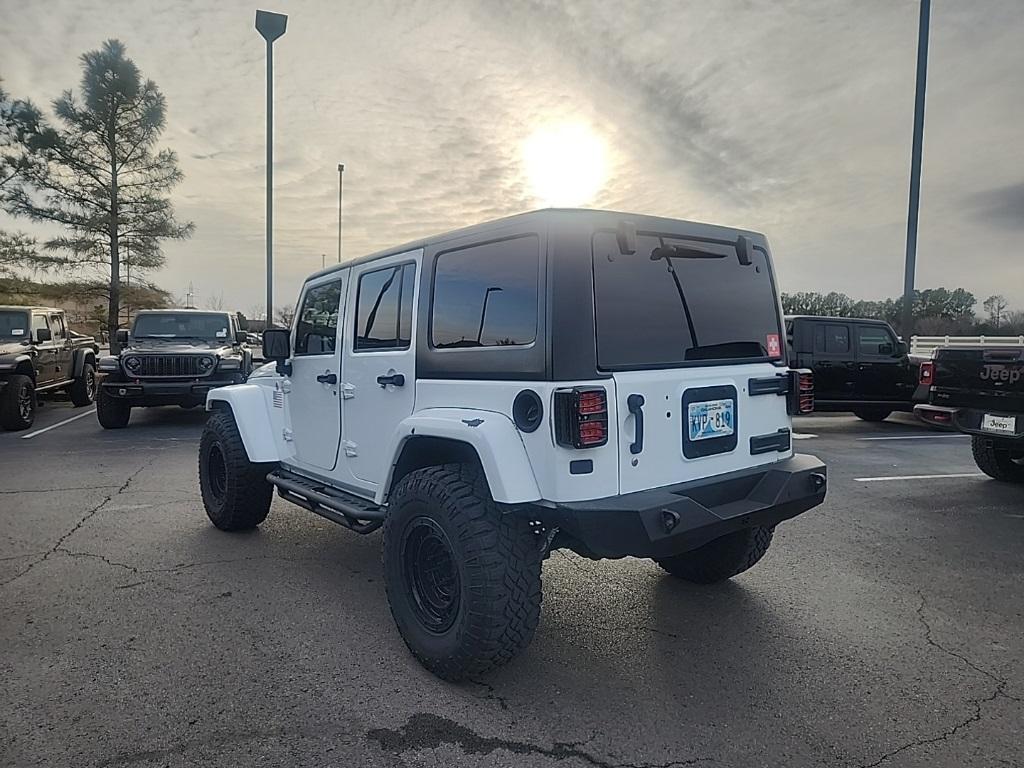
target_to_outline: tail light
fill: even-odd
[[[790,378],[787,401],[789,415],[805,415],[814,412],[814,390],[813,373],[806,369],[793,369],[788,372]]]
[[[931,361],[926,361],[921,363],[919,371],[919,385],[932,386],[934,379],[934,370],[935,364]]]
[[[602,388],[589,388],[556,391],[554,396],[555,441],[560,445],[579,449],[596,447],[607,444],[608,434],[608,411],[606,390]]]

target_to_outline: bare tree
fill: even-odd
[[[990,322],[994,325],[997,330],[1001,325],[1008,307],[1008,302],[1004,296],[1000,295],[994,295],[983,301],[983,306],[989,317]]]

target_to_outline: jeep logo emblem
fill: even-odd
[[[1016,368],[1012,369],[1004,365],[994,364],[984,365],[979,377],[984,381],[1000,382],[1014,384],[1021,380],[1022,372],[1020,368]]]

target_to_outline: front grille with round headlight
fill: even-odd
[[[137,357],[127,357],[124,362],[125,367],[129,372],[136,373],[141,369],[142,365],[141,359]]]
[[[214,364],[214,359],[210,357],[201,357],[198,361],[198,365],[200,372],[206,373],[213,368]]]

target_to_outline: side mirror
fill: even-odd
[[[909,347],[907,343],[902,341],[897,344],[896,353],[894,353],[898,356],[905,356],[909,355],[910,351]]]
[[[238,344],[243,344],[247,343],[248,339],[248,334],[246,331],[238,330],[235,335],[235,342]]]
[[[129,342],[129,331],[126,329],[118,329],[116,332],[116,340],[119,346],[126,346]]]
[[[50,341],[52,337],[51,331],[47,328],[41,328],[36,330],[35,335],[35,342],[40,343]]]
[[[278,373],[288,374],[285,363],[291,355],[290,340],[290,330],[282,328],[268,328],[263,332],[262,341],[262,347],[263,359],[267,361],[273,361],[277,363]]]

